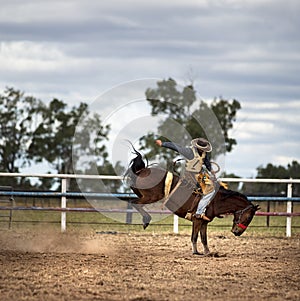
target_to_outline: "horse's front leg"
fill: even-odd
[[[197,242],[200,229],[200,226],[202,222],[199,220],[194,220],[192,224],[192,233],[191,238],[193,254],[196,255],[200,255],[200,254],[197,249]]]
[[[143,208],[143,204],[137,204],[131,203],[132,206],[142,215],[143,219],[143,227],[145,230],[148,226],[152,218],[151,217]]]
[[[207,240],[207,224],[209,223],[205,222],[202,222],[200,228],[200,232],[201,240],[203,247],[204,251],[204,255],[206,255],[210,254],[210,251],[208,247]]]

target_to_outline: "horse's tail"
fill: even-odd
[[[130,141],[128,141],[130,144],[133,150],[133,152],[131,152],[137,156],[131,160],[129,164],[129,167],[126,173],[127,175],[131,170],[136,176],[142,170],[148,167],[148,161],[146,157],[146,164],[145,161],[143,159],[142,154],[135,149],[133,145]]]

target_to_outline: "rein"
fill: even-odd
[[[244,225],[245,224],[240,223],[241,218],[244,213],[245,212],[254,206],[251,204],[249,205],[245,208],[237,211],[235,213],[239,214],[238,221],[237,220],[236,225],[244,230],[247,229],[248,226]]]

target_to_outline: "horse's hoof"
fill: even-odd
[[[204,256],[207,257],[216,257],[217,258],[222,257],[226,257],[226,255],[221,255],[217,252],[208,252],[210,253],[205,253]]]
[[[143,221],[142,219],[144,229],[146,229],[150,223],[151,219],[151,216],[150,218],[148,217],[143,217]]]
[[[213,253],[209,253],[211,252],[205,253],[200,253],[197,251],[198,252],[193,252],[193,255],[196,255],[204,257],[218,257],[213,255],[215,254]]]

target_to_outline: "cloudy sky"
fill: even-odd
[[[222,96],[227,99],[235,98],[243,105],[238,114],[238,119],[231,133],[238,143],[233,152],[226,156],[226,171],[247,177],[255,176],[257,167],[268,163],[286,165],[293,160],[300,161],[300,2],[296,0],[173,0],[132,1],[128,0],[90,1],[0,0],[0,91],[8,85],[47,101],[57,97],[70,104],[76,104],[82,101],[90,103],[102,93],[125,82],[143,78],[165,79],[171,77],[184,85],[192,78],[200,98],[210,100],[216,96]]]

